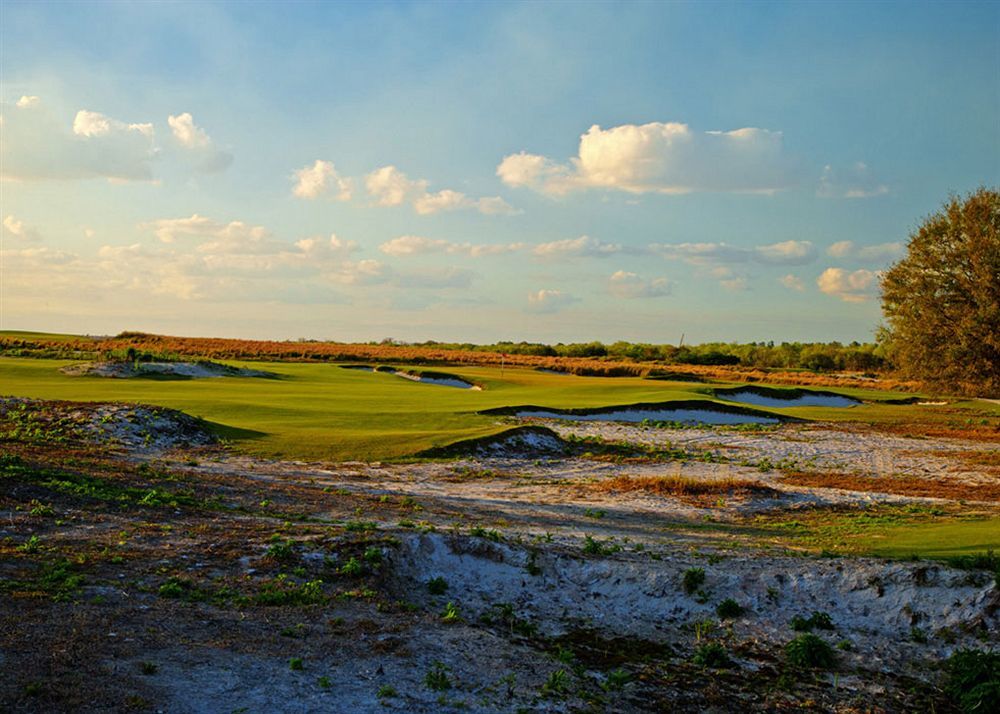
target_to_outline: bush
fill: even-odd
[[[731,598],[727,598],[718,604],[716,611],[717,614],[720,619],[732,619],[738,617],[743,614],[745,610],[741,605]]]
[[[705,581],[705,571],[701,568],[697,567],[693,567],[686,570],[683,575],[682,585],[685,592],[690,595],[694,593],[702,586]]]
[[[719,669],[732,667],[733,663],[723,645],[716,642],[711,642],[700,646],[696,649],[691,661],[697,665],[704,667]]]
[[[831,618],[827,613],[815,611],[807,619],[797,615],[792,618],[791,622],[791,626],[794,631],[801,632],[810,632],[815,629],[830,630],[835,629]]]
[[[945,687],[945,692],[956,701],[962,711],[967,713],[978,712],[1000,711],[1000,652],[962,649],[955,652],[946,662],[945,667],[948,677]]]
[[[791,666],[799,668],[811,668],[830,669],[836,664],[836,656],[834,651],[827,642],[815,635],[809,633],[798,636],[787,644],[785,648],[785,654],[786,660]]]

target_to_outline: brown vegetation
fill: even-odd
[[[790,485],[818,488],[830,488],[858,492],[871,492],[913,497],[919,497],[988,502],[1000,502],[1000,484],[973,484],[939,477],[933,480],[915,477],[901,476],[878,477],[853,474],[836,473],[790,472],[781,478],[782,483]]]
[[[709,480],[689,478],[681,476],[662,476],[634,477],[623,475],[604,480],[591,486],[594,490],[605,492],[633,492],[637,491],[675,498],[695,505],[705,505],[725,496],[771,496],[778,495],[778,491],[754,480],[735,478]]]

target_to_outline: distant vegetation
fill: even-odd
[[[881,347],[874,343],[809,343],[793,342],[711,343],[677,346],[666,344],[618,342],[607,344],[600,342],[557,344],[505,341],[489,344],[426,342],[406,343],[390,339],[375,342],[352,344],[308,340],[286,341],[260,341],[205,338],[180,338],[125,331],[112,338],[48,339],[42,334],[0,334],[0,355],[139,361],[186,359],[194,356],[224,359],[327,361],[365,360],[408,363],[447,362],[471,364],[496,364],[503,360],[512,365],[549,367],[561,371],[598,376],[649,376],[650,365],[726,366],[769,369],[878,373],[888,366]],[[589,369],[576,360],[588,362]]]

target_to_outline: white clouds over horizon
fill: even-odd
[[[321,160],[316,160],[313,165],[304,167],[293,172],[293,179],[297,182],[293,188],[293,194],[299,198],[314,199],[327,196],[336,201],[347,201],[351,199],[353,194],[353,183],[351,179],[342,177],[338,173],[333,162]]]
[[[528,294],[528,303],[525,309],[526,312],[537,313],[554,313],[562,310],[571,305],[580,301],[580,299],[572,295],[556,289],[542,289]]]
[[[870,169],[864,162],[856,162],[846,168],[837,168],[829,164],[823,167],[816,193],[821,198],[841,198],[852,199],[869,198],[884,195],[889,192],[889,187],[875,178]]]
[[[578,153],[565,164],[541,155],[522,152],[504,157],[495,172],[507,186],[529,188],[549,196],[562,196],[574,191],[597,188],[635,193],[682,194],[696,192],[740,192],[771,193],[789,187],[793,182],[794,167],[783,151],[781,132],[749,127],[730,131],[694,131],[686,124],[653,122],[641,125],[628,124],[604,129],[594,124],[580,139]]]
[[[627,299],[652,298],[667,296],[671,293],[671,282],[665,278],[656,278],[649,280],[645,280],[635,273],[622,270],[618,270],[609,277],[608,291],[616,297]]]
[[[907,248],[903,242],[891,242],[867,246],[860,246],[849,240],[832,243],[828,248],[826,252],[829,256],[842,259],[850,258],[872,262],[886,262],[901,257]]]

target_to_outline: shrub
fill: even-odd
[[[705,581],[705,571],[701,568],[695,566],[684,571],[682,584],[685,592],[690,595],[694,593],[702,586]]]
[[[811,633],[807,633],[799,636],[790,641],[785,648],[786,660],[792,667],[830,669],[835,665],[836,659],[834,651],[826,641]]]
[[[717,614],[720,619],[732,619],[738,617],[744,613],[745,609],[741,605],[731,598],[727,598],[718,604],[716,610]]]
[[[791,622],[791,626],[794,631],[801,632],[810,632],[815,629],[830,630],[834,630],[834,625],[832,619],[827,613],[814,611],[807,619],[797,615],[792,618]]]
[[[961,710],[966,713],[1000,711],[1000,652],[962,649],[957,651],[947,660],[945,667],[948,677],[945,686],[946,693],[956,700]]]
[[[442,595],[447,591],[448,587],[447,581],[442,577],[438,576],[428,581],[427,586],[428,592],[432,595]]]
[[[449,669],[446,665],[439,661],[435,661],[425,675],[425,686],[433,691],[445,691],[451,688],[452,684],[448,676]]]
[[[727,668],[731,667],[733,663],[728,654],[724,646],[717,642],[711,642],[699,646],[695,651],[692,657],[692,662],[697,665],[704,667],[719,669]]]

